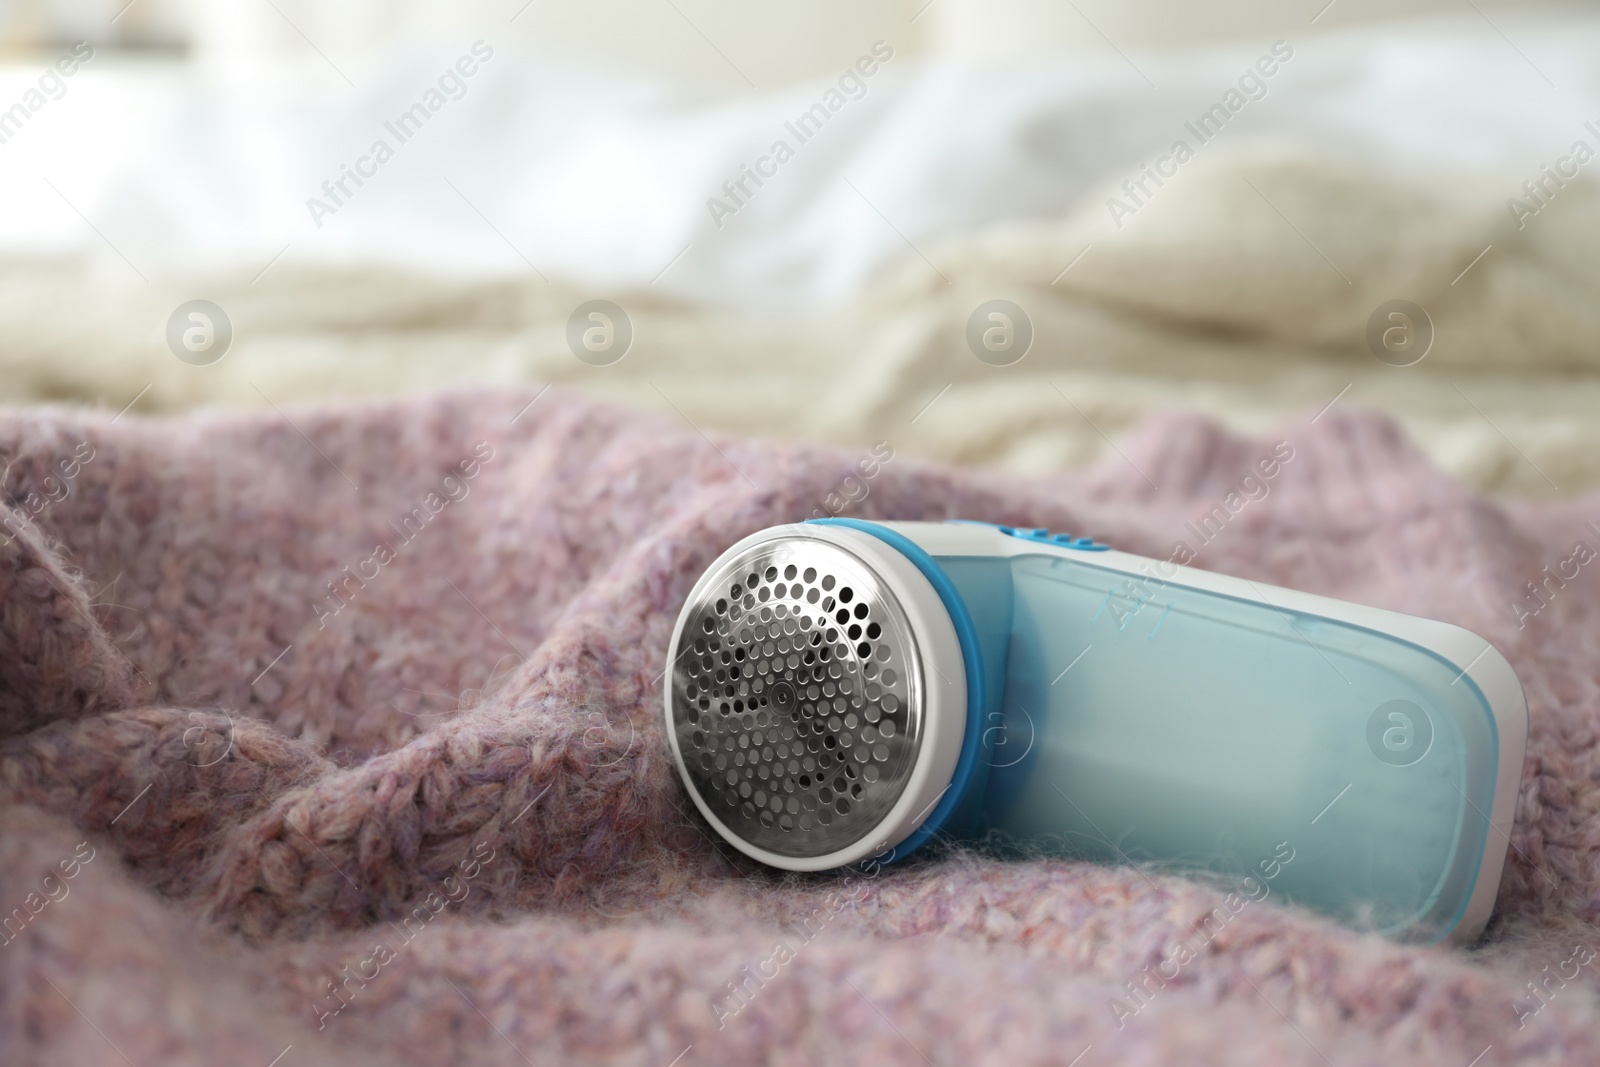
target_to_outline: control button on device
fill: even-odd
[[[1053,533],[1047,528],[1020,529],[1008,526],[997,526],[1001,533],[1020,539],[1033,541],[1081,551],[1107,551],[1111,546],[1094,541],[1091,537],[1076,537],[1067,533]]]

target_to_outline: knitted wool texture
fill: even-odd
[[[1399,946],[1269,902],[1247,906],[1171,981],[1147,974],[1224,901],[1220,890],[1168,875],[1066,860],[1003,862],[965,851],[917,858],[867,879],[780,875],[716,844],[677,783],[659,722],[664,651],[681,602],[704,567],[740,536],[810,515],[856,470],[855,456],[818,447],[720,437],[552,392],[524,411],[534,394],[455,393],[377,406],[154,420],[45,409],[0,415],[7,507],[0,567],[0,904],[11,922],[0,950],[0,1060],[8,1064],[524,1064],[1056,1064],[1288,1063],[1600,1063],[1600,962],[1580,966],[1600,903],[1596,675],[1600,620],[1591,569],[1520,626],[1510,603],[1590,530],[1600,499],[1493,503],[1446,481],[1382,417],[1338,410],[1250,441],[1188,416],[1155,418],[1099,470],[1028,483],[893,459],[852,513],[878,519],[967,517],[1088,532],[1134,552],[1166,557],[1186,520],[1208,511],[1281,438],[1296,450],[1266,498],[1249,503],[1199,555],[1198,566],[1456,622],[1491,639],[1514,664],[1529,697],[1532,730],[1508,865],[1487,937],[1471,951]],[[771,977],[775,942],[808,917],[812,933]]]

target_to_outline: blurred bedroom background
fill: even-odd
[[[1096,461],[1150,411],[1180,407],[1259,431],[1353,404],[1387,411],[1436,460],[1463,480],[1498,491],[1552,495],[1600,485],[1600,204],[1591,173],[1600,142],[1600,11],[1593,4],[1542,6],[1486,0],[1232,0],[1208,5],[1102,0],[586,0],[3,0],[0,8],[0,403],[77,402],[148,415],[212,405],[269,408],[459,384],[557,383],[715,431],[800,437],[858,449],[887,438],[903,453],[1032,474]]]

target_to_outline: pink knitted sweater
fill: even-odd
[[[1442,478],[1383,418],[1340,410],[1251,441],[1182,415],[1153,420],[1108,465],[1084,474],[1027,482],[891,459],[862,481],[859,457],[815,446],[720,437],[552,391],[524,412],[534,393],[456,393],[382,405],[154,421],[50,409],[0,414],[0,489],[0,1061],[8,1065],[673,1064],[1429,1064],[1600,1064],[1600,787],[1596,567],[1547,583],[1580,542],[1600,548],[1600,499],[1490,502]],[[1280,439],[1295,459],[1198,554],[1197,565],[1460,623],[1494,641],[1516,667],[1530,700],[1531,733],[1511,854],[1491,929],[1472,951],[1397,946],[1267,902],[1246,906],[1170,981],[1149,971],[1223,902],[1221,891],[1173,877],[1074,861],[1001,862],[965,852],[912,860],[869,878],[778,875],[715,843],[675,780],[659,725],[663,653],[681,600],[708,562],[740,536],[866,495],[848,513],[881,518],[968,517],[1081,531],[1144,555],[1168,556],[1189,519],[1212,510]]]

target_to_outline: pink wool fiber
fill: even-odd
[[[1027,481],[892,459],[851,513],[870,518],[967,518],[1066,529],[1165,559],[1189,520],[1209,511],[1281,439],[1295,457],[1199,554],[1197,566],[1460,623],[1491,639],[1513,662],[1529,698],[1532,733],[1496,919],[1471,951],[1401,946],[1268,902],[1245,908],[1170,982],[1148,976],[1222,902],[1222,891],[1170,875],[1061,859],[1005,863],[968,851],[919,857],[866,880],[777,874],[729,852],[694,814],[671,767],[660,723],[663,657],[680,604],[702,569],[740,536],[823,508],[859,457],[818,446],[720,437],[553,391],[527,410],[529,393],[454,393],[377,405],[151,420],[51,409],[0,414],[5,526],[0,533],[0,886],[0,1062],[10,1065],[593,1064],[1155,1065],[1217,1063],[1441,1065],[1600,1064],[1600,962],[1581,953],[1600,944],[1600,757],[1598,568],[1588,568],[1518,622],[1527,586],[1582,541],[1599,548],[1600,498],[1495,503],[1446,480],[1382,417],[1344,410],[1250,441],[1186,415],[1152,419],[1109,464],[1085,473]]]

